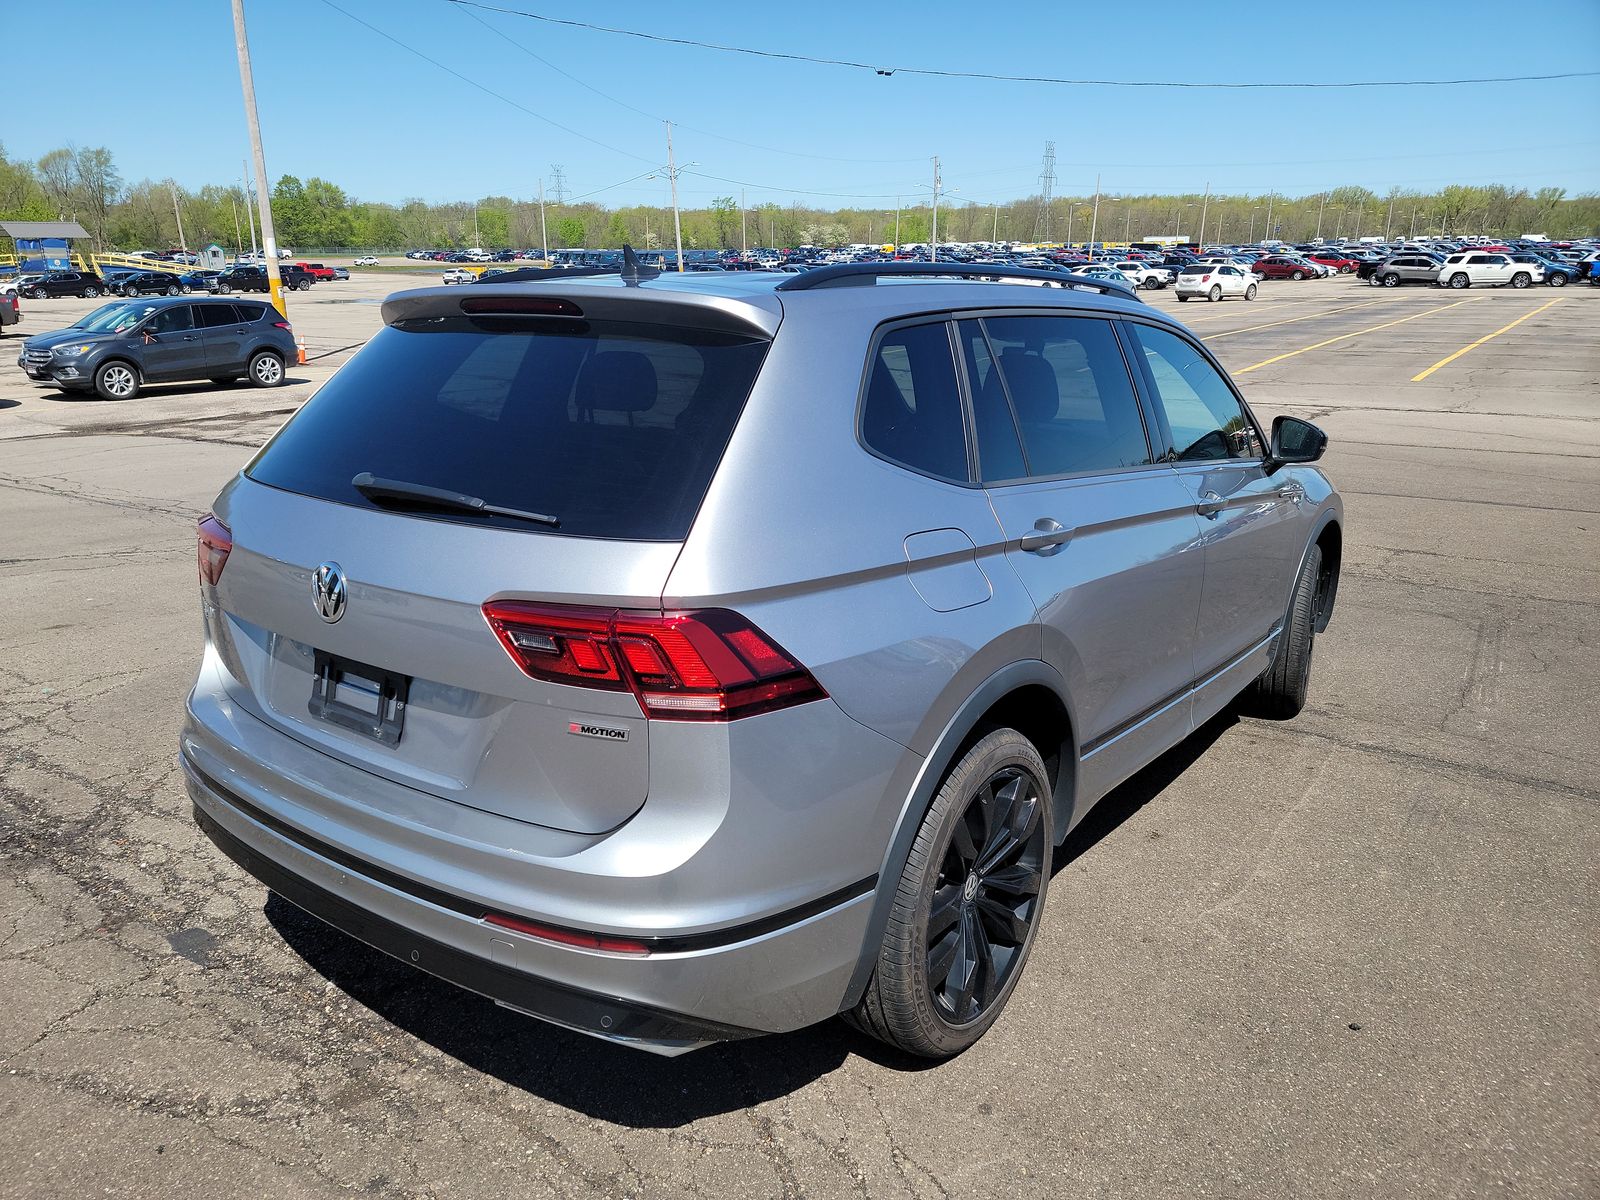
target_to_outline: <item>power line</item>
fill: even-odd
[[[662,116],[642,109],[596,87],[535,52],[465,6],[456,6],[461,13],[490,31],[517,50],[586,90],[628,111],[657,122],[667,120]],[[854,158],[807,153],[749,142],[678,122],[678,127],[717,140],[764,152],[817,161],[827,161],[860,164],[906,163],[923,161],[920,157],[901,159],[869,158]]]
[[[1556,80],[1600,76],[1600,71],[1590,71],[1514,76],[1444,79],[1366,81],[1211,82],[1197,81],[1083,79],[882,65],[714,43],[607,26],[481,3],[476,0],[447,0],[452,4],[559,25],[667,44],[680,45],[727,53],[870,71],[884,77],[900,74],[993,81],[1037,83],[1071,86],[1237,90],[1254,89],[1328,89],[1406,87],[1437,87]]]
[[[503,102],[536,119],[591,144],[636,161],[648,162],[652,160],[600,141],[533,110],[513,99],[478,82],[433,58],[329,0],[321,0],[325,5],[411,54],[444,71],[472,87]]]

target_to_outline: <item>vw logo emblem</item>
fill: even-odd
[[[330,623],[337,622],[344,613],[348,598],[346,578],[338,562],[328,561],[319,565],[312,575],[313,601],[316,610],[323,620]]]

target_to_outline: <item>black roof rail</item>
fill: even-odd
[[[972,279],[1016,279],[1044,282],[1139,301],[1140,297],[1133,289],[1110,280],[1033,268],[993,265],[906,261],[902,262],[848,263],[814,268],[778,284],[774,291],[799,291],[830,287],[867,285],[879,278],[932,277]]]

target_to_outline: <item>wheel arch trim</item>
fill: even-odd
[[[1059,766],[1052,802],[1057,818],[1063,817],[1063,804],[1070,806],[1076,783],[1078,762],[1077,721],[1061,675],[1041,659],[1013,661],[987,677],[952,714],[919,767],[899,813],[880,867],[862,948],[841,1004],[841,1011],[858,1004],[870,979],[906,863],[920,825],[963,743],[991,708],[1011,693],[1030,686],[1043,687],[1052,692],[1063,706],[1069,726],[1064,751],[1071,754]],[[1057,831],[1065,827],[1058,818]]]

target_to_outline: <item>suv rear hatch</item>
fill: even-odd
[[[385,778],[464,805],[555,828],[597,834],[623,823],[645,802],[648,786],[649,725],[632,691],[568,685],[523,668],[484,616],[490,600],[584,606],[596,612],[659,610],[661,592],[759,369],[771,332],[702,304],[666,305],[626,296],[538,300],[487,286],[480,295],[412,293],[385,304],[386,328],[310,400],[220,497],[216,514],[232,537],[207,623],[235,702],[288,735]]]

